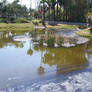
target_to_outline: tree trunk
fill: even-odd
[[[49,22],[50,20],[50,4],[49,6]]]
[[[48,3],[49,7],[49,16],[48,14],[49,18],[49,22],[50,20],[50,1],[48,0],[49,5]]]
[[[58,0],[57,3],[57,22],[59,20],[58,17],[59,9],[58,4]]]
[[[55,20],[55,6],[53,7],[54,9],[54,22]]]
[[[45,2],[43,0],[43,7],[42,16],[42,20],[45,21]]]

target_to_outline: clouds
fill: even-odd
[[[36,7],[40,0],[20,0],[20,4],[25,5],[26,5],[27,8],[30,8],[31,5],[32,8],[36,8]],[[6,0],[10,3],[11,3],[15,0]],[[0,0],[0,1],[1,1],[2,0]]]
[[[32,0],[20,0],[20,4],[25,5],[29,8],[30,8],[31,2],[30,1]],[[32,5],[32,7],[33,7],[33,6]]]

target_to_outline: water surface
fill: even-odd
[[[92,92],[92,78],[91,80],[92,72],[92,52],[91,54],[92,48],[92,44],[90,40],[90,42],[83,45],[79,45],[75,47],[71,48],[62,48],[64,47],[56,48],[49,48],[37,45],[35,45],[32,39],[17,41],[16,41],[12,38],[17,37],[28,37],[32,38],[32,36],[30,32],[0,32],[0,92]]]

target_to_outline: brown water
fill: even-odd
[[[92,76],[92,62],[91,64],[92,58],[92,52],[91,54],[92,48],[91,40],[90,42],[83,45],[79,45],[75,47],[71,48],[62,48],[64,47],[57,48],[53,48],[43,47],[38,45],[34,45],[34,43],[32,40],[31,34],[30,32],[0,32],[0,92],[92,92],[92,81],[90,76]],[[31,39],[28,39],[20,41],[15,41],[14,42],[13,37],[26,37],[31,38]],[[83,85],[86,83],[88,85]],[[71,85],[70,87],[68,86]],[[75,87],[74,89],[72,88]]]

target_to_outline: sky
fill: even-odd
[[[26,5],[28,9],[30,6],[30,4],[33,9],[35,9],[36,8],[38,3],[40,0],[24,0],[20,0],[20,2],[22,5]],[[12,2],[15,0],[6,0],[11,3]],[[29,2],[31,1],[31,3]]]

